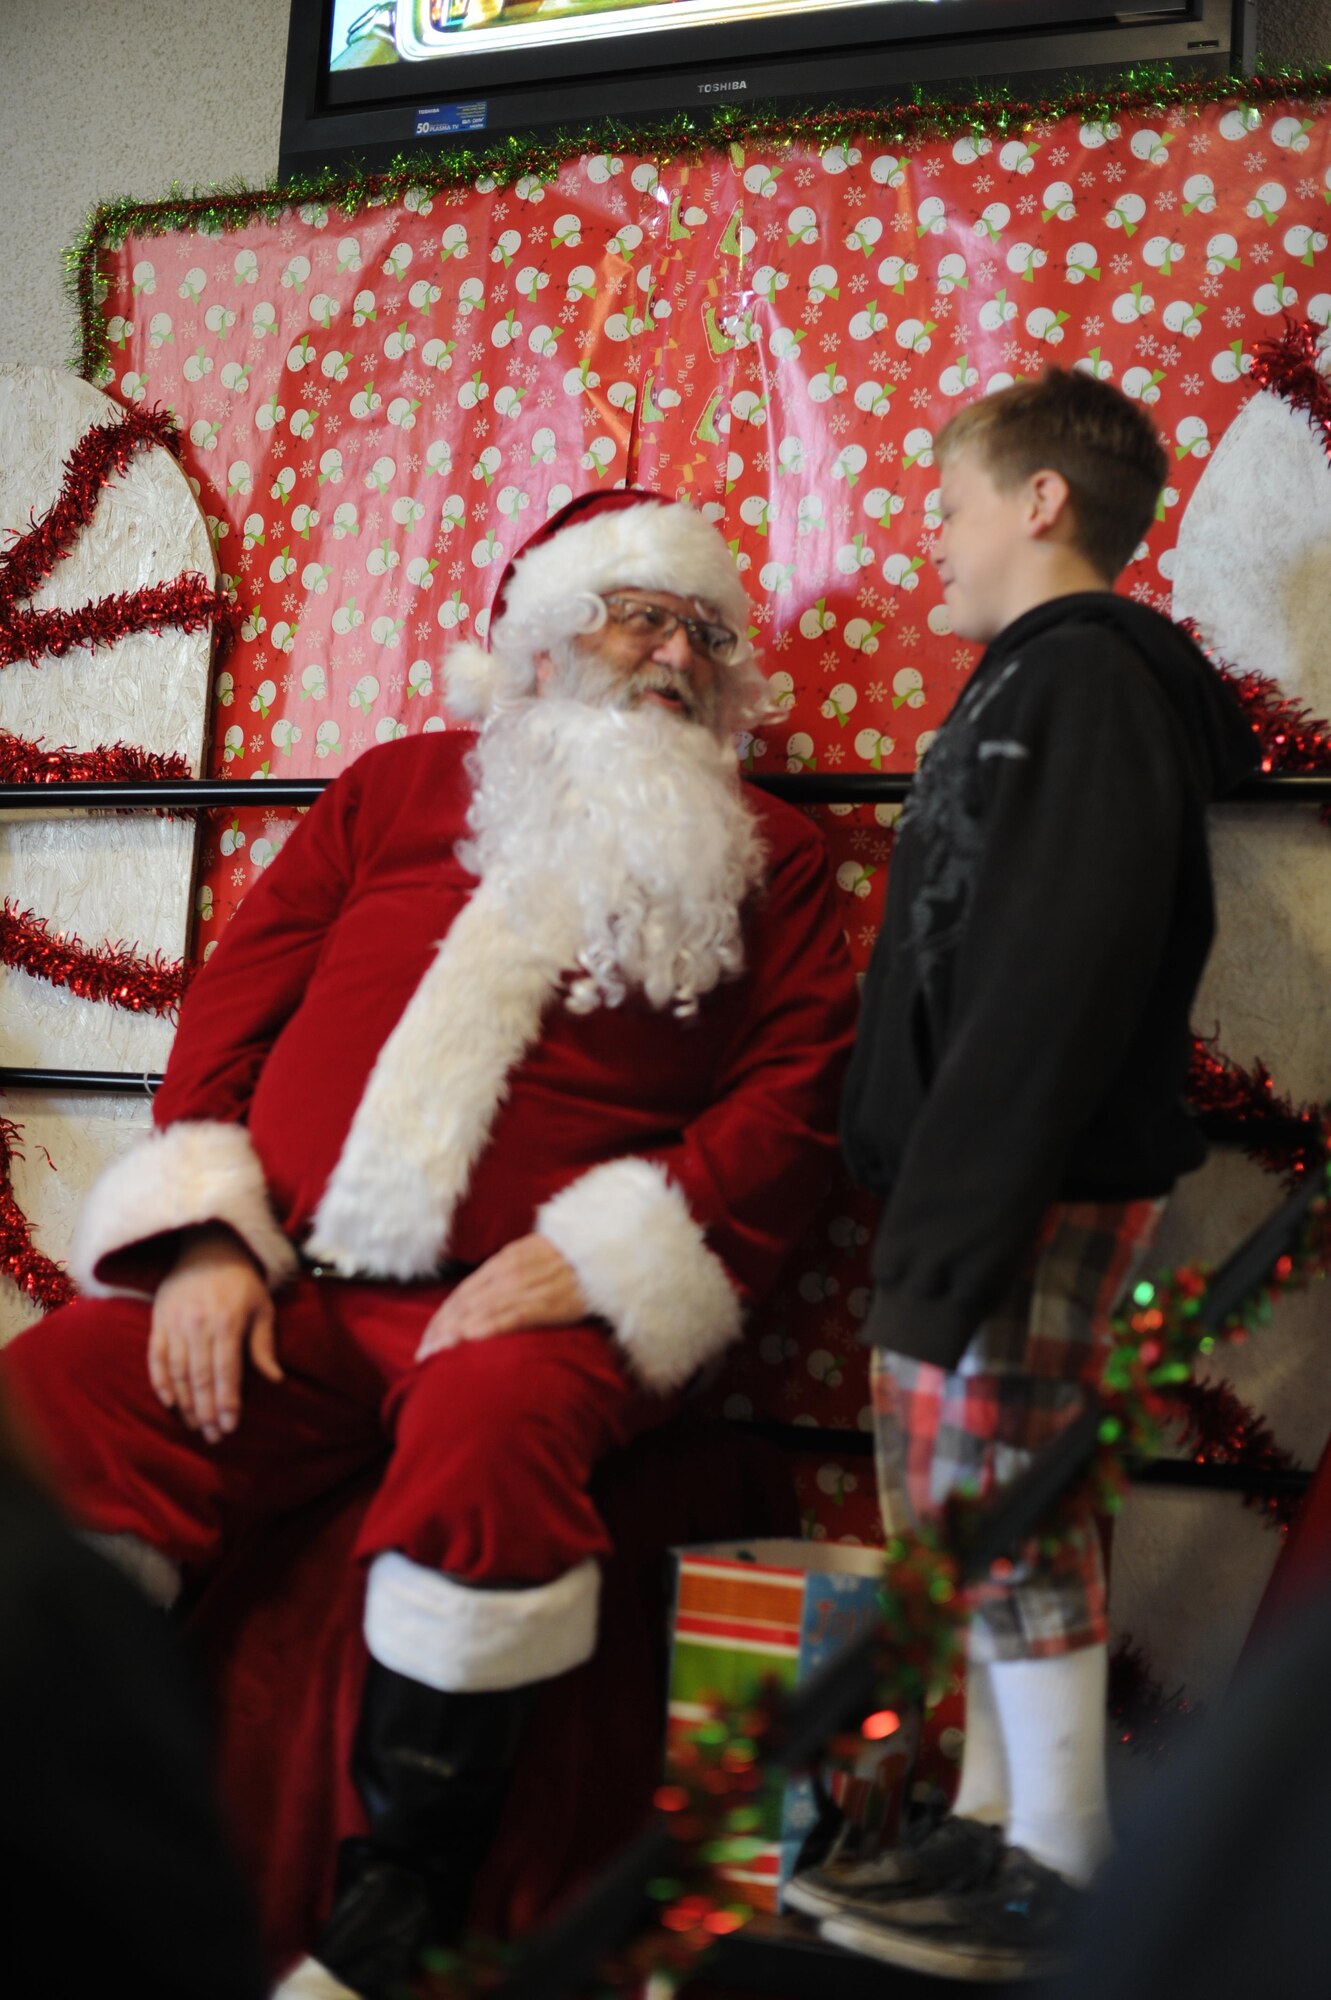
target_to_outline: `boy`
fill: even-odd
[[[1165,618],[1110,591],[1151,522],[1168,461],[1145,412],[1087,373],[1052,370],[964,407],[938,436],[943,521],[932,555],[954,632],[987,648],[922,766],[903,815],[843,1113],[843,1137],[854,1175],[882,1195],[868,1327],[879,1483],[888,1528],[935,1515],[960,1486],[986,1497],[1020,1473],[1097,1382],[1108,1317],[1149,1244],[1167,1191],[1205,1152],[1183,1105],[1191,1005],[1214,930],[1205,806],[1253,767],[1252,732],[1200,651]],[[1095,1522],[1090,1518],[1061,1527],[1056,1557],[1031,1547],[976,1595],[969,1632],[966,1747],[955,1806],[922,1840],[857,1868],[834,1864],[796,1880],[787,1900],[824,1918],[824,1935],[895,1963],[958,1978],[991,1979],[1045,1970],[1070,1908],[1109,1847],[1104,1761],[1106,1595]]]

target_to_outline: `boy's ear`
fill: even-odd
[[[1065,528],[1070,524],[1070,489],[1065,476],[1051,468],[1043,468],[1031,475],[1027,483],[1028,507],[1027,520],[1033,536],[1043,538],[1061,526]]]

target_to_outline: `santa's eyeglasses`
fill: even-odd
[[[720,623],[688,617],[651,602],[612,592],[601,598],[610,620],[646,650],[669,640],[678,630],[683,629],[694,652],[720,665],[731,660],[740,639],[732,629]]]

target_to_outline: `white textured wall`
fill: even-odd
[[[163,197],[174,182],[197,187],[237,181],[257,185],[276,175],[288,0],[215,0],[190,6],[179,0],[0,0],[0,230],[5,278],[0,288],[0,359],[59,365],[75,350],[75,320],[63,292],[62,250],[80,234],[85,214],[99,199]],[[1258,0],[1262,46],[1271,59],[1283,63],[1331,62],[1331,0]]]
[[[0,0],[0,270],[0,359],[59,366],[75,351],[76,319],[63,291],[62,250],[81,234],[86,213],[99,201],[128,196],[144,200],[162,198],[173,185],[212,186],[225,181],[259,185],[276,175],[289,0],[215,0],[192,6],[177,0]]]
[[[1259,50],[1276,65],[1300,65],[1331,62],[1331,0],[1258,0]]]

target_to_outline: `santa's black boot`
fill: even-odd
[[[352,1774],[369,1822],[366,1836],[342,1843],[333,1911],[318,1938],[313,1954],[279,1991],[288,2000],[350,1994],[361,2000],[398,2000],[419,1976],[421,1955],[429,1946],[454,1944],[462,1935],[475,1876],[495,1836],[532,1695],[529,1687],[481,1693],[444,1693],[397,1673],[371,1659],[352,1760]]]

